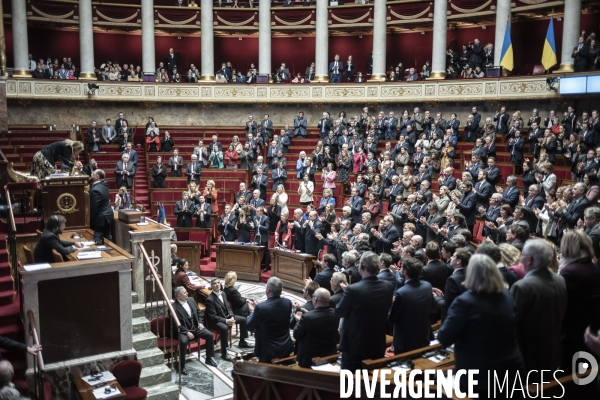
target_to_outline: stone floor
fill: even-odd
[[[224,400],[233,398],[233,382],[231,378],[231,372],[233,369],[233,363],[222,360],[219,356],[220,354],[220,342],[215,342],[215,351],[218,368],[207,366],[204,362],[204,352],[201,353],[200,361],[198,361],[197,353],[189,354],[186,361],[186,367],[188,371],[188,376],[182,376],[182,391],[180,395],[180,400]],[[244,297],[254,300],[262,301],[266,300],[264,284],[244,283],[239,282],[236,287]],[[239,343],[239,333],[234,327],[233,334],[233,346],[228,348],[228,352],[232,357],[241,350],[235,346]],[[283,291],[282,297],[288,298],[293,301],[295,300],[301,303],[306,302],[298,294]],[[172,377],[173,382],[179,384],[179,377],[176,372],[173,372]],[[254,344],[254,336],[250,336],[247,342]]]

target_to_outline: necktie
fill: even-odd
[[[224,221],[224,235],[227,236],[228,232],[228,223]]]
[[[125,163],[124,165],[124,169],[126,172],[127,168],[127,163]]]

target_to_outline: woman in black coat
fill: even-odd
[[[56,162],[61,161],[63,168],[68,166],[69,170],[73,165],[67,165],[70,163],[74,165],[74,161],[76,160],[78,155],[84,148],[83,142],[78,141],[74,141],[67,139],[66,140],[50,144],[42,148],[40,151],[36,152],[33,158],[31,175],[38,177],[39,179],[43,179],[56,171]]]
[[[250,215],[249,216],[249,211],[247,206],[243,206],[239,209],[236,227],[238,237],[237,241],[240,243],[250,243],[250,228],[249,223],[253,221]]]
[[[242,296],[238,290],[234,287],[237,281],[237,275],[234,271],[230,271],[225,275],[224,280],[224,291],[226,295],[228,302],[231,303],[231,307],[234,314],[240,316],[247,317],[249,314],[248,300]]]
[[[472,256],[466,269],[466,278],[464,284],[467,290],[453,301],[448,310],[447,316],[438,332],[437,338],[444,348],[454,344],[455,370],[479,369],[475,391],[487,395],[488,381],[488,371],[495,371],[502,379],[508,371],[508,382],[514,382],[516,372],[523,373],[524,367],[522,357],[517,344],[515,320],[515,305],[513,297],[505,287],[503,278],[494,261],[487,255],[476,254]],[[460,381],[461,388],[466,389],[467,383],[466,377]]]
[[[522,180],[524,188],[523,189],[523,193],[528,193],[529,187],[533,184],[537,183],[537,182],[535,178],[535,170],[531,161],[525,161],[523,164],[523,175]]]

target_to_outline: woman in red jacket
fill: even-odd
[[[238,152],[237,152],[232,144],[230,144],[227,151],[226,151],[224,155],[225,167],[229,169],[237,169],[238,166],[237,163],[239,157]]]
[[[203,287],[202,285],[197,285],[191,282],[187,273],[189,269],[189,265],[187,259],[182,258],[177,261],[177,270],[175,274],[175,287],[182,286],[186,288],[190,293],[190,294],[199,289]]]
[[[159,137],[155,135],[154,131],[152,131],[149,136],[146,137],[147,151],[150,152],[156,152],[160,151],[160,147],[161,143]]]
[[[291,249],[292,237],[291,226],[292,228],[292,223],[288,222],[289,212],[286,211],[281,214],[280,220],[277,224],[275,231],[275,241],[277,246],[277,242],[278,243],[285,248]]]
[[[368,197],[368,201],[366,203],[363,207],[363,211],[371,213],[371,221],[373,225],[377,226],[379,222],[380,204],[376,194],[371,192]]]

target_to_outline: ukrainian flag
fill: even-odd
[[[553,18],[551,17],[544,45],[542,57],[542,63],[545,69],[548,70],[553,66],[557,64],[556,46],[555,43],[553,22]]]
[[[514,67],[514,58],[512,45],[510,33],[510,29],[509,22],[507,21],[504,39],[501,53],[500,62],[500,66],[507,70],[512,71]]]

